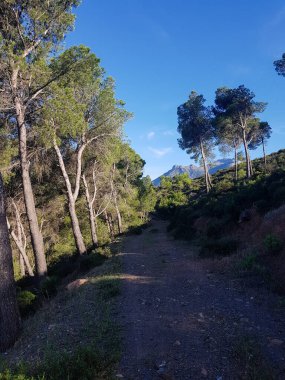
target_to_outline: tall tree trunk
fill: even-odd
[[[246,141],[245,129],[243,129],[243,133],[242,136],[245,153],[246,159],[246,166],[247,178],[250,178],[252,174],[252,169],[250,157],[248,146],[247,139]]]
[[[30,164],[27,157],[27,133],[25,123],[24,112],[23,108],[18,100],[16,100],[15,104],[17,116],[17,120],[19,137],[19,151],[22,175],[23,191],[26,210],[29,227],[31,236],[31,240],[35,259],[36,271],[37,275],[41,277],[45,275],[47,271],[47,266],[44,248],[43,236],[40,230],[37,216],[36,212],[35,201],[31,182],[30,173]]]
[[[203,162],[204,170],[205,181],[206,185],[206,190],[208,194],[212,186],[211,178],[209,174],[207,164],[205,155],[204,150],[204,148],[202,142],[200,142],[201,153]]]
[[[20,216],[16,205],[13,201],[14,204],[16,216],[17,232],[18,237],[19,241],[19,243],[23,248],[23,242],[21,226],[21,221],[19,220]],[[25,277],[25,275],[26,273],[24,260],[20,252],[19,253],[19,264],[21,277]]]
[[[116,194],[114,198],[115,207],[117,218],[118,228],[119,234],[122,234],[123,232],[122,219],[120,211],[118,206]]]
[[[54,141],[54,148],[56,152],[58,159],[59,164],[65,183],[67,191],[68,205],[70,217],[71,219],[72,229],[77,250],[80,255],[86,253],[86,248],[81,231],[76,211],[75,202],[79,191],[77,184],[75,192],[76,190],[77,195],[74,196],[68,174],[67,173],[61,152],[55,140]]]
[[[28,272],[29,276],[34,276],[33,270],[31,266],[27,255],[23,245],[20,242],[14,231],[12,229],[8,220],[7,218],[7,223],[11,236],[13,239],[18,249],[26,267]]]
[[[264,139],[262,137],[263,156],[264,164],[264,170],[266,174],[267,171],[267,160],[266,156],[265,143]]]
[[[98,245],[97,225],[96,223],[93,206],[93,202],[94,202],[96,197],[97,189],[95,181],[95,174],[94,177],[94,191],[93,198],[91,198],[89,190],[87,181],[85,176],[84,173],[82,177],[85,190],[85,194],[88,211],[89,215],[89,219],[91,234],[93,244],[96,248]]]
[[[238,163],[237,152],[237,148],[236,146],[234,147],[235,155],[234,159],[235,163],[235,180],[237,183],[238,179]]]
[[[75,204],[75,203],[71,197],[67,197],[69,198],[68,203],[70,217],[71,219],[72,229],[74,237],[77,250],[80,255],[82,255],[86,252],[86,248],[81,231],[76,211]]]
[[[6,208],[4,190],[1,174],[0,175],[0,351],[3,352],[15,343],[20,333],[21,322],[16,297],[16,290],[14,280],[14,276],[12,256],[12,252],[9,237],[9,233],[6,220]]]
[[[106,222],[109,233],[111,240],[115,239],[114,238],[114,230],[113,232],[112,224],[108,215],[107,211],[105,210],[103,214]]]

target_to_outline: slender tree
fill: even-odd
[[[238,179],[238,150],[242,142],[239,131],[234,126],[230,118],[225,118],[217,116],[214,122],[215,130],[215,134],[216,142],[219,148],[222,153],[227,154],[233,150],[234,150],[235,175],[234,176],[236,182]],[[213,110],[215,114],[215,107]]]
[[[53,52],[64,37],[66,32],[72,28],[74,17],[71,12],[73,7],[78,5],[78,0],[59,0],[49,1],[35,0],[31,1],[9,0],[2,0],[0,6],[0,79],[1,95],[0,112],[9,115],[10,119],[15,120],[17,127],[17,136],[19,144],[19,155],[21,166],[23,189],[25,203],[35,258],[37,275],[44,276],[47,270],[43,239],[38,222],[35,202],[30,173],[30,161],[28,155],[27,139],[31,126],[29,119],[34,109],[38,107],[46,91],[51,83],[66,72],[67,66],[53,76],[46,62],[49,55]]]
[[[205,100],[203,95],[199,95],[195,92],[191,92],[188,101],[178,107],[178,131],[181,135],[181,137],[178,141],[180,147],[188,153],[192,154],[192,156],[196,161],[201,157],[204,167],[206,190],[208,194],[212,186],[211,178],[209,173],[207,159],[209,156],[211,151],[214,138],[214,130],[212,120],[212,112],[210,107],[205,106]]]
[[[271,136],[272,130],[268,122],[260,121],[258,120],[256,121],[257,125],[256,132],[249,146],[250,149],[255,149],[259,146],[262,145],[263,154],[264,168],[265,174],[267,170],[266,147],[265,149],[265,147],[267,142]]]
[[[239,130],[239,134],[243,142],[246,160],[247,178],[250,178],[252,174],[252,168],[249,150],[249,145],[253,138],[256,130],[256,126],[255,117],[256,113],[263,112],[266,106],[266,103],[254,101],[255,94],[242,85],[234,89],[224,88],[219,88],[216,92],[215,105],[215,111],[216,117],[223,118],[230,120],[232,126]]]
[[[72,70],[53,85],[50,98],[46,103],[42,111],[40,123],[42,119],[41,138],[46,147],[50,146],[54,148],[65,184],[69,211],[76,246],[79,254],[84,254],[86,250],[76,210],[76,202],[79,196],[82,174],[83,157],[87,148],[96,149],[96,141],[104,145],[104,140],[119,136],[123,124],[129,115],[123,108],[123,103],[115,99],[114,92],[114,81],[110,78],[104,79],[103,71],[99,66],[99,61],[94,54],[90,53],[89,49],[83,46],[79,46],[66,51],[53,64],[53,69],[57,72],[57,66],[69,65],[75,54],[81,62],[76,72]]]
[[[14,344],[18,337],[19,336],[21,323],[16,298],[16,290],[14,282],[14,276],[12,256],[12,252],[9,237],[9,233],[6,221],[6,204],[3,183],[1,173],[0,175],[0,274],[1,272],[0,281],[0,351],[2,352]]]

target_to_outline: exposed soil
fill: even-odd
[[[134,235],[126,238],[122,255],[122,294],[119,299],[119,312],[123,333],[123,354],[121,363],[116,374],[117,378],[151,380],[164,378],[177,380],[198,379],[285,379],[285,308],[280,304],[278,296],[270,293],[265,287],[244,287],[241,280],[233,272],[232,276],[210,273],[208,261],[197,258],[194,251],[188,243],[174,240],[166,233],[167,222],[154,220],[151,226],[140,235]],[[257,358],[252,357],[257,353],[248,353],[247,362],[242,356],[242,351],[246,349],[248,338],[256,349],[262,351]],[[264,371],[269,366],[269,372]]]

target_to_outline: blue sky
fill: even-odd
[[[222,86],[234,87],[243,84],[256,93],[256,100],[268,102],[267,109],[261,117],[270,123],[273,129],[273,135],[268,144],[268,151],[272,152],[285,147],[285,78],[278,76],[274,70],[273,61],[280,58],[285,49],[285,5],[283,0],[240,0],[236,1],[222,0],[83,0],[82,4],[76,11],[77,17],[75,30],[67,37],[67,45],[84,44],[89,46],[101,60],[102,65],[108,74],[116,80],[117,97],[125,101],[127,109],[134,113],[134,118],[126,125],[125,132],[132,146],[146,161],[145,173],[155,178],[171,168],[174,164],[187,165],[191,162],[189,156],[177,146],[177,106],[186,101],[190,91],[194,90],[204,95],[209,105],[213,103],[215,89]],[[261,150],[252,151],[253,157],[260,156]]]

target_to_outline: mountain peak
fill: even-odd
[[[193,164],[187,165],[189,166],[184,166],[175,164],[170,170],[163,174],[159,177],[152,181],[154,185],[155,186],[159,186],[160,182],[160,177],[163,176],[169,177],[173,177],[180,174],[187,173],[191,179],[197,178],[203,175],[204,174],[204,170],[203,166],[197,166]],[[211,175],[219,170],[225,169],[234,165],[234,161],[235,160],[226,158],[227,159],[221,159],[214,162],[209,165],[210,168],[209,171]]]

